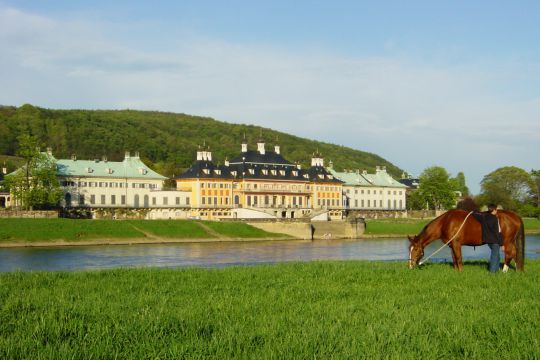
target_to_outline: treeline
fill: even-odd
[[[145,163],[167,176],[177,175],[190,166],[194,159],[196,148],[204,143],[209,146],[217,163],[239,154],[240,144],[245,134],[251,148],[255,148],[255,143],[261,134],[267,145],[267,149],[276,144],[280,144],[283,156],[291,161],[300,163],[304,166],[309,166],[312,153],[318,150],[324,157],[327,164],[331,160],[337,170],[350,169],[366,169],[372,173],[377,165],[386,166],[388,172],[396,177],[401,176],[402,170],[376,154],[361,151],[342,146],[305,139],[269,129],[251,125],[225,123],[211,118],[163,112],[126,110],[55,110],[41,108],[26,104],[20,107],[8,106],[0,106],[0,155],[16,156],[19,145],[17,139],[23,134],[33,135],[43,147],[51,147],[56,158],[67,158],[73,154],[82,159],[94,159],[106,155],[110,161],[119,161],[123,159],[125,151],[138,151]]]

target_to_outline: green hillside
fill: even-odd
[[[332,160],[336,169],[365,169],[372,172],[377,165],[386,166],[388,171],[395,176],[400,176],[402,172],[399,168],[377,155],[341,146],[305,139],[269,129],[251,125],[225,123],[211,118],[163,112],[124,110],[54,110],[41,108],[30,105],[24,105],[20,107],[6,106],[0,108],[0,155],[15,156],[18,147],[17,138],[20,134],[29,133],[37,137],[44,147],[51,147],[56,158],[65,158],[75,153],[79,159],[94,159],[106,155],[109,160],[116,161],[123,159],[125,150],[138,151],[145,162],[159,172],[169,176],[180,173],[193,162],[196,150],[203,142],[210,146],[215,162],[222,162],[227,158],[231,158],[240,152],[240,144],[245,133],[250,147],[254,148],[256,140],[260,137],[261,130],[268,149],[277,142],[281,147],[281,153],[291,162],[299,162],[304,166],[309,166],[312,153],[319,149],[327,163]]]

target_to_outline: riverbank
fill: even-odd
[[[287,235],[267,232],[244,223],[232,223],[203,221],[159,220],[127,220],[123,221],[107,220],[40,219],[0,219],[0,247],[31,246],[63,246],[113,244],[161,243],[176,242],[240,241],[247,240],[253,241],[260,240],[276,240],[289,239]]]
[[[40,358],[353,358],[361,357],[376,358],[505,358],[536,357],[540,355],[540,342],[537,338],[540,286],[540,261],[528,260],[525,273],[490,274],[486,270],[487,262],[466,262],[464,273],[455,272],[449,264],[429,264],[418,270],[408,270],[403,262],[313,262],[219,269],[122,269],[105,271],[9,273],[0,274],[0,334],[0,358],[5,359]]]
[[[239,222],[224,222],[176,220],[95,220],[51,219],[0,219],[0,247],[84,246],[91,245],[122,245],[164,243],[201,242],[256,241],[298,239],[292,236],[265,231],[245,223]],[[404,238],[408,235],[418,234],[431,219],[381,219],[377,220],[368,220],[365,232],[360,238],[370,239],[379,238]],[[524,219],[525,229],[526,234],[540,234],[540,219]]]

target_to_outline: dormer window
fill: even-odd
[[[302,175],[304,176],[304,178],[308,179],[309,177],[309,175],[307,174]]]
[[[264,169],[262,171],[264,175],[268,175],[268,170]]]
[[[237,175],[237,171],[232,171],[231,173],[235,178]]]
[[[271,170],[271,174],[275,176],[277,173],[277,171],[275,170]]]
[[[146,170],[148,169],[142,168],[137,169],[139,170],[139,174],[144,175],[146,175],[148,171]]]
[[[110,168],[107,168],[106,170],[108,174],[113,174],[114,170]]]
[[[217,169],[213,171],[216,173],[214,174],[221,175],[221,170]]]
[[[285,170],[280,170],[279,172],[281,176],[285,176]]]
[[[203,173],[205,174],[209,174],[210,173],[209,169],[203,169]]]
[[[254,173],[254,169],[249,168],[251,169],[247,170],[249,171],[249,174],[253,175]]]
[[[333,176],[331,175],[326,176],[329,178],[327,179],[333,179]]]
[[[87,167],[86,170],[87,173],[92,173],[93,171],[93,169],[89,167]]]
[[[298,176],[298,171],[292,171],[293,176],[296,176],[294,177]]]
[[[324,175],[323,174],[319,174],[318,176],[320,179],[324,179]]]

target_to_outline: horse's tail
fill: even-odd
[[[516,254],[516,265],[517,271],[524,271],[525,253],[525,241],[524,226],[523,221],[520,217],[520,227],[515,236]]]

